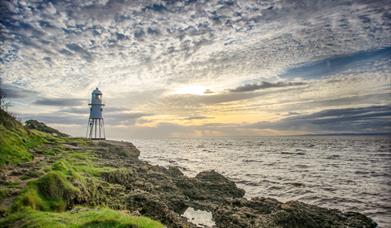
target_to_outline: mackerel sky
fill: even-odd
[[[11,106],[7,109],[21,119],[38,119],[75,136],[85,135],[88,116],[88,100],[93,89],[100,87],[106,105],[104,113],[107,137],[126,139],[141,137],[188,137],[346,133],[391,133],[391,1],[278,0],[264,1],[236,0],[137,1],[115,0],[67,1],[16,0],[0,2],[0,75]]]

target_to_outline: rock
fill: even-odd
[[[153,166],[144,162],[137,162],[127,169],[122,169],[111,172],[104,173],[103,178],[108,182],[125,186],[129,191],[129,203],[127,209],[132,211],[137,210],[141,213],[153,213],[146,216],[153,216],[163,222],[169,221],[171,225],[177,221],[172,218],[172,212],[178,216],[184,212],[190,206],[196,208],[212,210],[227,199],[243,196],[244,191],[236,187],[235,183],[214,171],[210,171],[204,172],[194,178],[187,177],[176,167],[165,168],[158,166]],[[147,203],[141,204],[141,197],[144,201],[148,199]],[[163,216],[165,221],[159,219],[163,219],[157,215]],[[138,207],[144,208],[140,211]],[[155,209],[157,214],[153,215]]]
[[[33,129],[48,133],[56,136],[67,137],[68,137],[68,135],[61,132],[53,128],[49,127],[45,124],[36,120],[29,120],[25,122],[25,126],[29,129]]]
[[[217,201],[221,201],[226,198],[239,198],[244,196],[245,192],[244,190],[237,187],[235,183],[222,175],[213,170],[211,171],[205,171],[197,174],[194,180],[198,188],[203,189],[206,193],[210,195],[209,199]]]
[[[167,172],[170,176],[175,177],[181,177],[185,175],[180,171],[180,169],[179,168],[174,166],[170,166],[170,168],[169,166]]]
[[[77,145],[73,145],[76,143],[69,143],[67,144],[63,144],[64,149],[73,150],[82,150],[82,147],[80,147],[76,144]]]
[[[286,203],[282,203],[274,199],[268,198],[256,198],[249,200],[241,198],[229,201],[222,205],[213,212],[213,217],[216,223],[217,227],[266,227],[284,227],[288,228],[301,227],[305,228],[316,227],[365,227],[369,228],[373,227],[377,227],[377,224],[369,218],[359,213],[348,212],[344,213],[338,210],[323,208],[295,201],[291,201]]]
[[[187,221],[187,219],[174,212],[158,197],[157,196],[144,191],[137,190],[133,192],[129,195],[128,202],[128,207],[138,211],[138,212],[143,215],[149,216],[162,222],[169,227],[178,228],[187,228],[196,227],[195,225]]]
[[[213,211],[213,216],[217,227],[339,227],[376,227],[376,223],[367,217],[358,213],[349,212],[345,213],[335,210],[318,207],[294,201],[283,203],[271,198],[255,198],[250,200],[243,198],[245,191],[237,187],[235,183],[215,171],[203,171],[193,178],[187,177],[176,167],[165,168],[151,165],[144,161],[133,162],[131,167],[106,173],[103,176],[106,181],[124,186],[130,191],[127,198],[127,209],[131,211],[137,211],[141,214],[150,216],[161,221],[170,227],[185,227],[190,225],[179,216],[189,207],[206,210]]]
[[[103,159],[109,159],[113,161],[120,162],[119,165],[120,164],[124,163],[123,159],[134,160],[138,159],[140,152],[134,145],[128,142],[123,142],[108,140],[104,140],[102,141],[93,141],[95,148],[94,147],[96,154],[98,154]]]

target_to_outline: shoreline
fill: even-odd
[[[66,221],[60,220],[68,225],[81,223],[80,216],[84,213],[100,213],[102,207],[112,209],[111,213],[118,213],[134,222],[138,219],[145,221],[156,220],[155,226],[140,226],[144,227],[160,227],[159,222],[169,227],[198,227],[181,215],[189,208],[210,212],[217,227],[341,227],[377,227],[376,223],[368,217],[356,212],[342,212],[338,210],[319,207],[296,201],[291,201],[283,203],[271,198],[257,197],[250,199],[244,198],[245,191],[237,186],[233,181],[213,170],[200,172],[194,177],[187,177],[176,167],[165,167],[154,165],[139,159],[140,152],[132,143],[116,141],[93,141],[81,138],[60,137],[35,129],[27,129],[16,122],[7,126],[8,131],[16,132],[26,143],[21,145],[26,146],[26,152],[32,156],[26,160],[1,166],[2,174],[0,178],[2,189],[0,221],[1,226],[14,226],[21,223],[54,224],[59,225],[57,217],[68,217]],[[91,216],[88,225],[103,222]],[[28,220],[31,214],[39,216],[41,220]],[[111,221],[115,224],[122,224],[125,219]],[[5,137],[14,137],[11,133]],[[32,139],[36,144],[30,144]]]

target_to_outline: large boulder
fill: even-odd
[[[102,140],[100,141],[93,141],[94,148],[97,155],[101,157],[101,159],[117,167],[121,167],[125,165],[130,161],[134,161],[137,160],[141,152],[131,143],[123,141]]]
[[[204,190],[206,195],[209,200],[221,201],[227,198],[240,198],[244,196],[245,192],[244,190],[237,187],[235,183],[222,175],[213,170],[209,171],[203,171],[196,175],[193,181],[199,189]]]

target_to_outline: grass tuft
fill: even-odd
[[[73,201],[76,197],[79,191],[76,187],[75,188],[63,173],[58,171],[53,171],[40,178],[36,180],[29,183],[29,184],[22,194],[16,199],[12,208],[13,211],[17,211],[22,210],[26,208],[30,208],[35,210],[50,211],[63,211],[69,208],[73,205]]]

